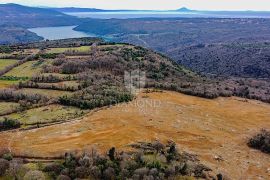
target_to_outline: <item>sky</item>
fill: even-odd
[[[171,10],[178,9],[182,7],[186,7],[190,9],[197,10],[249,10],[266,11],[270,11],[270,0],[0,0],[0,3],[16,3],[24,5],[33,6],[38,6],[61,7],[82,7],[89,8],[112,9],[126,9],[149,10]]]

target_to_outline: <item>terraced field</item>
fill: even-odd
[[[83,115],[87,111],[83,111],[77,108],[72,107],[68,107],[57,105],[48,105],[50,106],[46,106],[38,108],[29,109],[29,110],[18,113],[14,113],[4,117],[20,120],[19,121],[24,125],[22,126],[34,125],[38,123],[40,124],[57,122],[60,121],[64,121],[71,120],[75,118],[77,118]],[[1,116],[0,119],[1,121]]]
[[[7,88],[13,85],[15,85],[19,83],[21,81],[14,81],[4,80],[0,80],[0,88]]]
[[[0,116],[3,114],[10,112],[19,107],[19,104],[18,103],[6,102],[0,102]]]
[[[12,59],[0,59],[0,70],[2,70],[6,67],[14,64],[19,60]]]
[[[71,95],[72,93],[73,92],[64,91],[56,90],[46,89],[30,88],[23,88],[16,91],[22,92],[28,94],[39,94],[47,96],[54,98],[55,98],[66,95]]]
[[[41,69],[41,65],[43,64],[38,64],[38,62],[36,61],[29,61],[19,66],[12,69],[12,70],[5,74],[5,76],[23,77],[31,77],[36,74],[39,73],[40,73]]]
[[[79,47],[63,48],[52,48],[48,50],[45,51],[48,53],[54,53],[59,54],[57,53],[71,52],[75,51],[76,52],[88,52],[90,50],[90,46],[81,46]]]

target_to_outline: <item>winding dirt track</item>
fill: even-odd
[[[270,179],[270,156],[247,147],[246,142],[248,138],[256,133],[263,128],[270,128],[270,105],[257,101],[248,101],[238,98],[220,98],[213,100],[209,100],[185,95],[173,92],[166,92],[160,93],[157,92],[148,94],[141,94],[137,99],[132,102],[127,104],[123,104],[91,113],[84,118],[73,122],[32,130],[15,133],[0,133],[0,143],[1,147],[8,147],[15,153],[19,155],[35,156],[42,157],[60,155],[67,151],[87,149],[93,146],[103,151],[113,146],[119,149],[129,149],[126,145],[138,141],[149,141],[157,139],[162,141],[173,140],[178,144],[178,148],[198,155],[202,162],[206,164],[213,169],[215,173],[220,172],[225,174],[234,179]],[[219,161],[214,159],[219,156],[224,160]]]

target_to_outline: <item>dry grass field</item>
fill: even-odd
[[[29,88],[23,88],[16,91],[22,92],[28,94],[37,94],[44,95],[49,97],[56,98],[61,96],[73,94],[71,92],[65,91],[56,90],[46,89]]]
[[[0,90],[2,88],[6,88],[11,86],[12,85],[18,84],[20,82],[18,81],[14,81],[4,80],[0,80]]]
[[[83,52],[86,52],[90,50],[90,46],[82,46],[78,47],[64,48],[52,48],[46,51],[48,53],[54,53],[58,54],[59,53],[63,53],[67,51]]]
[[[154,92],[146,94],[142,93],[137,99],[129,103],[102,109],[97,111],[93,111],[87,115],[83,119],[66,123],[28,131],[19,131],[15,133],[4,132],[0,134],[0,146],[9,148],[15,153],[19,155],[36,156],[53,156],[63,154],[64,152],[93,147],[104,151],[113,146],[125,150],[129,149],[126,145],[139,141],[151,141],[157,139],[163,142],[170,140],[174,140],[180,149],[197,154],[204,164],[208,165],[216,173],[221,172],[227,175],[233,179],[268,179],[270,174],[269,169],[270,156],[259,151],[251,149],[246,145],[248,138],[256,133],[262,128],[270,127],[270,105],[257,101],[247,100],[235,97],[227,98],[220,98],[212,100],[189,96],[173,92]]]

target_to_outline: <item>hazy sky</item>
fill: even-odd
[[[113,9],[152,9],[154,10],[161,9],[159,10],[177,9],[181,7],[187,7],[191,9],[200,10],[257,10],[270,11],[270,0],[0,0],[0,3],[17,3],[25,5],[35,6],[68,7],[72,6],[75,7],[88,7],[92,8]]]

